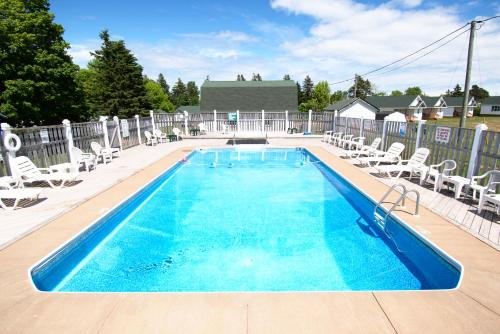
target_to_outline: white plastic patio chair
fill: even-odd
[[[420,168],[415,168],[415,173],[420,175],[420,185],[423,185],[426,181],[427,183],[430,178],[434,178],[434,182],[433,191],[438,191],[442,185],[442,176],[448,177],[452,175],[450,174],[456,169],[457,165],[454,160],[445,160],[440,163],[428,166],[418,167]]]
[[[45,182],[49,184],[51,188],[60,188],[64,187],[66,183],[70,182],[75,181],[78,176],[79,172],[64,172],[60,171],[58,172],[54,172],[48,168],[37,168],[29,158],[24,156],[20,156],[15,158],[14,159],[14,167],[16,170],[16,174],[20,176],[23,185],[26,183],[41,182]],[[53,183],[56,181],[60,181],[61,183],[58,187]]]
[[[478,209],[478,213],[481,213],[485,206],[487,202],[494,204],[496,207],[496,212],[499,216],[500,214],[500,194],[498,193],[493,194],[485,193],[484,193],[479,202]]]
[[[160,130],[161,129],[155,129],[153,133],[154,137],[157,139],[158,143],[166,142],[164,143],[166,143],[168,139],[168,135]]]
[[[158,144],[158,142],[157,138],[152,135],[151,132],[146,130],[145,132],[144,130],[144,134],[146,138],[146,145],[148,145],[153,146]]]
[[[473,176],[470,184],[471,185],[467,186],[473,190],[473,199],[475,200],[477,199],[477,195],[479,192],[479,201],[483,195],[487,193],[496,193],[496,189],[500,186],[500,170],[491,170],[480,176]],[[488,178],[487,184],[483,186],[478,183],[479,180],[486,179],[484,178]]]
[[[178,128],[173,128],[172,130],[173,134],[177,137],[176,138],[177,141],[182,140],[181,134],[181,130]]]
[[[11,177],[0,177],[0,207],[6,210],[15,210],[21,200],[26,199],[33,200],[37,200],[42,190],[36,189],[18,188],[17,185],[19,184],[17,180]],[[12,206],[8,206],[5,200],[13,200]]]
[[[346,155],[351,158],[354,158],[362,156],[370,156],[377,152],[377,150],[381,142],[381,139],[382,138],[378,137],[374,139],[370,145],[363,145],[360,149],[352,151],[346,151]]]
[[[367,165],[371,166],[372,163],[374,163],[374,168],[382,163],[386,163],[391,164],[399,162],[401,153],[405,150],[405,145],[398,142],[391,144],[391,145],[387,151],[379,151],[375,152],[373,156],[357,158],[357,161],[362,165]]]
[[[425,162],[430,154],[430,150],[426,148],[420,147],[415,152],[408,160],[400,160],[397,164],[393,165],[387,165],[379,166],[375,167],[380,175],[386,175],[390,178],[398,178],[404,173],[410,173],[410,180],[414,173],[421,168],[425,167]],[[392,173],[397,173],[395,177],[393,177]]]
[[[222,132],[220,133],[224,134],[228,134],[229,132],[229,126],[226,124],[222,124]]]
[[[198,124],[198,128],[200,132],[200,134],[202,134],[206,135],[208,131],[208,130],[205,124],[201,122],[201,123]]]
[[[80,149],[77,147],[73,147],[72,150],[73,158],[75,159],[76,167],[75,165],[77,172],[79,169],[81,164],[82,165],[84,166],[86,171],[89,172],[92,165],[94,169],[95,169],[97,165],[97,159],[95,155],[91,153],[85,153]]]
[[[335,146],[338,146],[343,134],[343,132],[335,132],[337,133],[332,133],[329,143]]]
[[[96,163],[100,158],[104,164],[105,164],[112,161],[112,153],[107,150],[104,149],[99,143],[95,142],[91,142],[91,148],[94,153],[96,157]]]

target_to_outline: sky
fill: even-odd
[[[332,84],[389,63],[418,49],[459,28],[474,18],[478,19],[500,15],[500,1],[482,0],[295,0],[214,1],[106,0],[51,0],[51,10],[55,15],[55,21],[65,28],[64,38],[72,45],[69,51],[77,65],[85,67],[91,57],[90,52],[100,48],[99,32],[107,28],[113,39],[122,39],[135,55],[149,77],[156,78],[161,71],[172,86],[179,77],[185,82],[193,80],[200,85],[208,75],[211,80],[235,80],[240,73],[250,80],[252,73],[260,73],[263,79],[276,80],[287,74],[300,83],[308,74],[314,82],[327,80],[332,91],[348,89],[352,83]],[[464,33],[440,49],[403,67],[366,77],[375,84],[377,90],[389,93],[396,89],[403,90],[411,86],[419,86],[428,94],[441,94],[459,84],[464,87],[467,52],[468,33]],[[481,26],[477,33],[471,82],[485,88],[493,95],[500,95],[500,19],[493,19]],[[399,65],[412,61],[411,58]]]

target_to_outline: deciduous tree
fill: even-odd
[[[403,94],[404,93],[399,90],[393,90],[390,95],[391,96],[402,96]]]
[[[74,65],[67,52],[69,45],[63,38],[64,29],[61,25],[54,23],[54,15],[49,12],[49,2],[45,0],[1,0],[0,5],[0,113],[4,114],[11,125],[58,124],[65,118],[76,121],[86,118],[83,107],[83,91],[78,87],[77,78],[78,66]]]
[[[422,89],[418,86],[413,86],[415,87],[409,87],[405,90],[404,95],[420,95],[422,96],[426,94],[421,90]]]
[[[165,112],[174,111],[174,106],[170,101],[168,96],[164,90],[160,83],[156,82],[153,80],[146,77],[144,79],[144,83],[146,90],[146,94],[149,101],[153,109],[167,111]]]

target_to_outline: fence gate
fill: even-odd
[[[115,121],[107,121],[107,126],[109,141],[110,147],[115,148],[119,148],[120,146],[118,134],[119,129]]]

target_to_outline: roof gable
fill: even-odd
[[[443,96],[432,97],[428,96],[423,96],[422,98],[428,108],[446,108],[447,106],[447,104]]]

